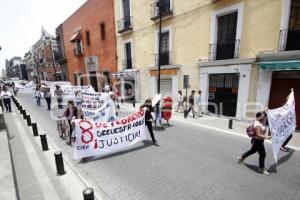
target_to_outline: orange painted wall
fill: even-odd
[[[87,56],[98,56],[98,68],[100,73],[104,71],[108,71],[111,73],[117,73],[116,46],[115,24],[114,19],[114,0],[89,0],[83,5],[74,13],[63,23],[65,50],[67,60],[68,72],[68,80],[74,84],[73,73],[86,73],[86,69],[84,59]],[[81,32],[83,47],[83,55],[79,57],[74,56],[73,49],[76,46],[70,40],[75,30],[81,27]],[[101,37],[100,24],[105,22],[105,40],[102,40]],[[90,46],[87,46],[86,31],[90,31]],[[84,78],[84,84],[87,84],[87,80]]]

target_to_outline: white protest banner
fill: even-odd
[[[110,122],[116,120],[116,113],[114,103],[112,100],[108,100],[108,101],[104,103],[100,109],[92,110],[90,110],[82,108],[84,119],[89,120],[96,122]]]
[[[101,109],[104,103],[111,99],[109,93],[106,93],[90,92],[85,91],[81,93],[82,95],[82,104],[81,108],[88,110],[92,110]]]
[[[29,82],[23,86],[23,87],[19,89],[19,93],[33,93],[33,92],[35,88],[35,84],[32,80],[31,82]]]
[[[156,94],[152,100],[152,107],[153,107],[161,100],[162,96],[162,94]]]
[[[74,145],[74,153],[73,155],[75,159],[80,159],[86,157],[92,156],[103,155],[109,153],[117,152],[127,148],[137,143],[138,142],[146,139],[145,128],[145,110],[141,109],[135,113],[124,118],[111,122],[96,122],[85,120],[74,120],[75,124],[75,133],[76,141]]]
[[[294,96],[294,92],[292,91],[289,96],[287,101],[285,105],[276,109],[268,110],[267,112],[268,120],[270,128],[272,135],[272,147],[275,160],[277,163],[277,161],[279,150],[282,145],[287,138],[295,131],[296,125],[295,104]]]
[[[90,86],[74,86],[68,85],[64,85],[61,87],[63,92],[63,96],[66,98],[75,98],[75,93],[76,91],[85,92],[85,91],[88,92],[95,92],[92,86],[88,85]]]

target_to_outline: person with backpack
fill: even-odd
[[[259,155],[259,172],[266,175],[270,175],[268,171],[265,168],[265,162],[266,154],[264,144],[264,140],[266,139],[270,139],[271,137],[272,136],[268,136],[266,123],[267,123],[267,116],[265,112],[258,112],[256,115],[256,119],[253,124],[253,132],[251,135],[250,127],[247,128],[247,132],[248,136],[252,136],[252,141],[251,139],[252,146],[250,150],[246,152],[240,157],[238,159],[238,163],[243,163],[245,159],[249,156],[255,154],[257,151]]]
[[[152,102],[151,99],[146,99],[145,103],[144,104],[140,106],[140,109],[146,108],[145,117],[145,124],[147,127],[151,137],[152,141],[154,145],[158,145],[154,135],[153,130],[152,124],[153,118],[151,112],[153,112]]]

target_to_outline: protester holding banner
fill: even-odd
[[[82,103],[83,99],[82,98],[81,91],[79,90],[75,92],[75,99],[76,105],[78,109],[81,108]]]
[[[292,137],[292,134],[291,134],[282,145],[280,149],[280,150],[284,152],[288,152],[289,151],[287,147],[286,149],[286,145],[288,144]]]
[[[51,95],[50,88],[46,88],[44,93],[44,97],[47,104],[47,110],[51,110]]]
[[[69,100],[67,105],[67,109],[65,111],[63,115],[67,118],[70,128],[70,133],[74,132],[73,131],[73,128],[71,122],[73,119],[77,119],[78,117],[78,111],[75,105],[74,106],[74,101],[70,100]]]
[[[60,86],[58,85],[56,85],[56,89],[55,89],[54,93],[56,96],[57,101],[58,105],[58,109],[62,109],[63,108],[62,104],[63,100],[63,92]]]
[[[252,142],[252,146],[250,150],[246,152],[240,157],[238,158],[238,162],[241,163],[249,156],[257,152],[259,153],[259,168],[260,166],[259,172],[266,175],[269,175],[269,173],[265,168],[265,160],[266,154],[264,144],[264,139],[270,139],[271,137],[266,134],[267,126],[266,128],[267,116],[265,112],[258,112],[256,115],[256,119],[253,125],[255,135],[252,139],[251,144]]]
[[[146,108],[145,117],[145,124],[147,127],[149,131],[153,144],[157,145],[157,142],[154,135],[152,125],[153,118],[151,112],[153,112],[152,101],[151,99],[147,99],[144,104],[140,106],[140,109]]]

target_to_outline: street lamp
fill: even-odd
[[[158,7],[159,20],[159,24],[158,47],[158,67],[157,84],[157,93],[160,94],[160,84],[161,66],[161,46],[162,41],[161,41],[162,23],[162,10],[163,2],[162,0],[158,0],[156,3],[157,9]],[[156,118],[163,117],[159,115],[159,113],[160,101],[159,101],[156,106]],[[162,127],[156,126],[156,122],[155,125],[157,129],[161,130],[165,129]],[[160,122],[160,119],[159,120]]]

